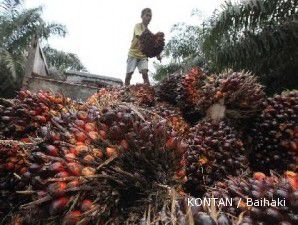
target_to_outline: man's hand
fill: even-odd
[[[162,58],[161,55],[156,56],[157,59],[161,62]]]

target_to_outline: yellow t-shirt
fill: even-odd
[[[139,37],[145,29],[145,26],[141,23],[139,23],[135,25],[134,30],[133,38],[131,43],[131,47],[130,47],[128,55],[132,57],[140,59],[147,58],[147,56],[143,54],[139,48]],[[138,39],[137,37],[138,35]]]

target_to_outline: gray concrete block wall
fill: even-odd
[[[62,93],[64,96],[69,97],[74,100],[80,101],[84,101],[86,100],[92,95],[97,92],[98,88],[89,86],[83,85],[72,84],[61,81],[51,79],[47,79],[43,77],[35,76],[31,78],[27,78],[25,87],[24,88],[29,90],[33,92],[36,92],[40,90],[48,90],[53,92],[54,93]]]

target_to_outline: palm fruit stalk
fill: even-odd
[[[264,103],[265,108],[264,109],[259,117],[257,117],[251,128],[248,132],[249,139],[250,159],[250,164],[253,170],[268,173],[271,169],[281,173],[287,169],[297,171],[298,159],[298,153],[297,149],[298,143],[298,91],[289,91],[267,99]]]
[[[205,191],[207,186],[211,186],[216,182],[224,179],[229,175],[239,175],[245,172],[248,167],[248,162],[242,140],[241,139],[241,134],[231,127],[228,122],[223,121],[216,123],[210,120],[208,121],[203,121],[191,128],[188,140],[188,149],[185,155],[184,160],[186,175],[187,175],[186,190],[195,196],[201,196]]]
[[[158,56],[163,51],[165,44],[164,34],[163,32],[159,32],[155,34],[154,34],[150,31],[147,28],[141,35],[139,39],[140,43],[140,49],[146,56],[151,58],[154,57]]]
[[[229,216],[229,214],[225,213],[210,205],[195,205],[194,203],[196,199],[193,197],[177,193],[174,189],[169,189],[168,194],[164,196],[164,199],[159,200],[164,203],[161,208],[153,204],[150,205],[145,213],[139,224],[143,225],[148,224],[157,224],[164,225],[168,224],[191,225],[230,225],[237,224],[241,220],[238,218]]]
[[[288,171],[284,176],[278,176],[274,175],[268,176],[260,172],[255,173],[252,178],[244,177],[232,177],[223,182],[219,183],[206,194],[204,198],[231,199],[233,204],[228,204],[228,206],[218,205],[221,211],[229,214],[235,217],[241,216],[241,220],[239,224],[243,225],[262,224],[271,224],[288,225],[297,224],[298,220],[298,193],[297,191],[298,177],[296,173]]]

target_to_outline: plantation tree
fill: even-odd
[[[14,95],[16,90],[20,87],[22,80],[27,53],[27,50],[33,38],[37,36],[42,40],[46,40],[53,35],[64,37],[66,33],[66,29],[63,25],[54,23],[47,23],[41,18],[42,8],[24,9],[21,0],[3,0],[0,5],[0,97],[10,97]],[[81,64],[77,58],[72,62],[75,64]],[[51,60],[55,57],[51,57],[48,62],[51,66]],[[58,64],[53,63],[54,65]]]
[[[244,69],[252,71],[261,77],[261,81],[267,86],[267,92],[271,93],[275,92],[279,92],[285,89],[289,89],[298,88],[298,81],[297,77],[298,65],[298,1],[294,0],[250,0],[233,4],[230,2],[223,4],[223,10],[215,13],[209,21],[209,25],[203,45],[203,51],[206,56],[212,63],[212,67],[219,72],[226,68],[232,68],[236,70]]]
[[[47,61],[50,65],[51,66],[56,68],[61,72],[69,70],[86,71],[87,71],[83,64],[81,62],[77,55],[76,55],[72,53],[67,53],[63,51],[60,51],[49,46],[45,46],[43,49],[44,52],[46,57]]]

